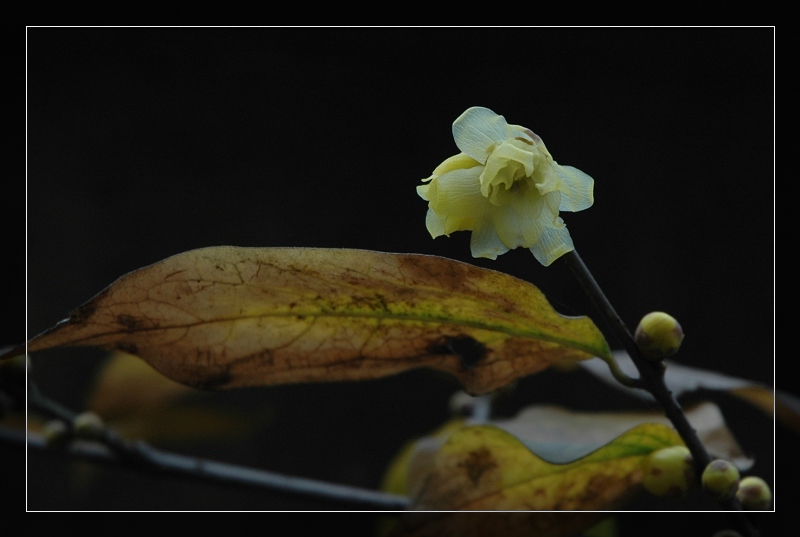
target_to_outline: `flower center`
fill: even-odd
[[[508,204],[515,196],[525,195],[529,181],[524,180],[532,176],[534,169],[534,154],[531,150],[530,144],[522,140],[515,139],[503,142],[500,146],[494,149],[487,159],[484,169],[480,177],[481,187],[481,192],[492,204],[500,206]]]

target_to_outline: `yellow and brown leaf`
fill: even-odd
[[[557,363],[610,355],[607,343],[590,318],[568,318],[554,311],[537,287],[505,274],[438,257],[342,249],[213,247],[186,252],[125,275],[56,326],[29,341],[28,352],[64,346],[90,346],[136,354],[170,379],[199,388],[220,388],[287,383],[372,379],[420,367],[429,367],[454,374],[470,394],[486,393]]]

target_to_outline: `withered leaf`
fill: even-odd
[[[554,463],[564,463],[574,461],[594,451],[635,426],[645,423],[658,423],[671,426],[669,419],[661,412],[578,412],[554,405],[537,405],[525,409],[512,419],[492,420],[490,423],[510,433],[520,440],[539,457]],[[685,415],[711,456],[728,460],[733,463],[742,471],[750,469],[755,461],[745,455],[741,447],[728,427],[718,406],[711,402],[703,402],[685,409]]]
[[[555,312],[537,287],[504,274],[439,257],[342,249],[222,247],[191,250],[125,275],[57,325],[29,342],[29,352],[64,346],[93,346],[137,355],[169,378],[194,387],[219,388],[286,383],[373,379],[422,366],[452,373],[470,394],[486,393],[563,360],[580,360],[609,354],[607,343],[590,318],[567,318]]]
[[[652,451],[674,445],[682,445],[682,440],[672,428],[661,424],[640,424],[584,457],[568,464],[553,464],[542,459],[529,450],[520,440],[503,430],[491,425],[465,426],[419,443],[408,464],[408,493],[416,510],[611,510],[637,489],[641,479],[641,461]]]
[[[387,470],[382,486],[384,491],[411,496],[417,509],[462,510],[483,510],[470,516],[457,512],[410,513],[400,517],[391,534],[396,537],[449,536],[467,537],[494,534],[516,537],[531,535],[554,537],[571,537],[595,524],[604,510],[620,508],[627,498],[638,492],[641,478],[640,463],[652,451],[682,442],[662,414],[655,412],[578,412],[551,405],[537,405],[526,408],[512,418],[483,420],[456,418],[427,436],[404,446]],[[745,457],[726,425],[718,408],[712,403],[702,403],[686,411],[688,419],[712,455],[733,461],[742,469],[750,468],[753,461]],[[526,512],[496,512],[490,510],[530,510]],[[453,397],[463,403],[463,392]],[[559,509],[575,509],[569,512],[550,511]],[[583,510],[598,509],[591,514]]]

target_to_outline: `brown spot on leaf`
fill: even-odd
[[[484,359],[487,353],[487,347],[470,336],[458,336],[452,337],[448,336],[428,346],[428,350],[431,354],[438,355],[454,355],[458,357],[464,370],[472,370]]]
[[[97,309],[97,305],[108,293],[108,288],[100,293],[93,299],[77,308],[71,313],[68,322],[71,324],[83,324],[93,316]]]
[[[458,466],[464,468],[473,484],[477,484],[483,474],[488,470],[497,467],[497,464],[489,450],[485,448],[482,448],[469,453],[466,459],[458,463]]]
[[[447,346],[461,361],[462,368],[468,370],[474,369],[485,357],[487,353],[486,347],[481,343],[473,338],[468,336],[460,337],[448,338]]]
[[[117,322],[125,327],[129,330],[134,330],[140,322],[134,317],[129,315],[122,314],[117,316]]]

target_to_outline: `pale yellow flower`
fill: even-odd
[[[581,211],[593,204],[593,178],[574,167],[562,166],[555,162],[540,137],[528,129],[517,125],[509,125],[503,117],[486,108],[472,106],[453,123],[453,137],[461,153],[449,158],[439,165],[417,190],[420,196],[430,203],[425,224],[433,238],[462,230],[472,230],[471,249],[473,256],[493,259],[511,249],[519,247],[529,248],[537,260],[546,266],[575,247],[558,211]]]

